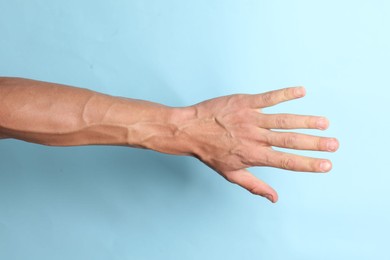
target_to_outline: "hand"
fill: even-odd
[[[194,111],[195,117],[182,127],[181,131],[191,138],[190,145],[193,155],[220,174],[229,181],[239,185],[254,194],[260,195],[275,203],[279,199],[276,191],[267,184],[250,173],[246,168],[254,166],[269,166],[293,171],[312,172],[328,172],[332,167],[331,161],[324,159],[313,158],[277,151],[271,147],[278,147],[303,150],[324,151],[333,152],[337,150],[339,145],[337,139],[321,137],[289,132],[279,132],[270,129],[315,129],[324,130],[328,128],[329,122],[325,117],[287,114],[264,114],[260,109],[302,97],[306,94],[304,87],[293,87],[269,92],[262,94],[248,95],[240,94],[221,97],[205,101],[190,107]]]

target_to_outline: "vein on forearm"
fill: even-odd
[[[106,145],[122,145],[150,149],[166,153],[183,154],[183,150],[176,141],[175,131],[180,121],[181,115],[178,111],[157,103],[134,99],[112,96],[80,88],[31,80],[10,78],[6,80],[0,80],[0,136],[5,135],[9,137],[46,145],[62,146],[99,144]]]

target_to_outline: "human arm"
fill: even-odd
[[[205,101],[188,107],[174,108],[151,102],[107,95],[90,90],[57,84],[18,78],[0,78],[0,137],[14,138],[41,144],[59,146],[84,145],[118,145],[143,148],[176,155],[187,155],[196,157],[231,182],[239,185],[253,193],[266,197],[274,203],[278,199],[276,191],[250,173],[245,169],[254,166],[269,166],[295,171],[318,172],[327,172],[332,168],[329,160],[307,157],[275,151],[272,146],[304,150],[327,151],[332,152],[338,149],[337,139],[274,131],[273,129],[289,129],[304,128],[325,130],[328,126],[328,121],[323,117],[282,114],[271,115],[262,113],[261,109],[286,101],[302,97],[306,94],[304,88],[291,88],[253,95],[240,94],[221,97]]]

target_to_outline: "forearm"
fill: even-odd
[[[164,152],[179,154],[185,152],[177,150],[168,143],[172,143],[179,123],[180,117],[177,109],[150,102],[111,96],[85,89],[50,83],[17,78],[0,78],[0,138],[9,137],[46,145],[62,146],[81,145],[119,145],[152,149]]]

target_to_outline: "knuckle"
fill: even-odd
[[[327,140],[324,138],[318,138],[317,143],[317,150],[322,151],[328,150],[327,149]]]
[[[247,98],[247,95],[245,94],[236,94],[232,96],[237,102],[241,102],[242,103],[246,102]]]
[[[274,150],[270,147],[264,147],[263,149],[265,152],[260,153],[258,157],[258,158],[257,166],[275,166],[276,163],[277,165],[277,160],[274,159],[276,158],[269,153],[270,152],[271,152]]]
[[[295,165],[295,161],[293,159],[286,157],[281,160],[281,168],[283,169],[290,170],[294,169]]]
[[[273,143],[273,139],[274,139],[271,134],[272,133],[265,133],[261,135],[261,137],[263,140],[267,145],[271,145]]]
[[[304,120],[304,122],[307,128],[311,128],[315,129],[317,126],[317,118],[313,116],[308,116],[310,117],[306,117]]]
[[[271,165],[273,165],[275,160],[274,161],[273,155],[272,157],[269,153],[265,153],[263,156],[263,161],[264,161],[263,165],[273,166]],[[273,149],[271,148],[266,148],[270,151]]]
[[[321,162],[323,162],[319,159],[313,159],[310,164],[310,168],[309,171],[314,172],[320,172],[322,171],[321,166]]]
[[[239,99],[240,98],[236,95],[228,95],[230,96],[226,96],[226,104],[228,107],[233,106],[236,104]]]
[[[288,123],[286,117],[282,116],[280,116],[276,118],[275,123],[276,127],[280,129],[286,128],[288,125]]]
[[[227,104],[227,106],[231,106],[236,108],[241,109],[245,107],[249,107],[253,105],[252,104],[254,105],[253,98],[251,98],[251,96],[247,94],[234,94],[229,97]]]
[[[284,147],[291,148],[295,148],[296,146],[297,140],[297,136],[293,134],[288,135],[285,139],[284,137],[284,144],[283,142]]]
[[[287,99],[285,100],[289,99],[293,90],[294,89],[288,88],[287,88],[283,90],[283,95],[284,99]]]

